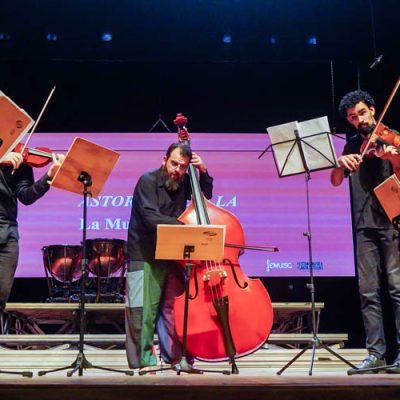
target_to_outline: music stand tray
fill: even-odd
[[[82,184],[78,179],[82,171],[92,176],[91,197],[97,197],[101,191],[111,172],[120,157],[119,153],[116,152],[79,137],[76,137],[70,147],[62,164],[51,181],[49,182],[52,186],[78,194],[82,194]]]
[[[185,251],[185,246],[192,246],[193,250],[190,255],[190,260],[209,260],[222,261],[224,253],[225,231],[225,226],[215,225],[175,225],[159,224],[157,227],[157,239],[155,257],[156,259],[173,260],[186,260]]]
[[[33,125],[34,121],[24,110],[20,108],[9,98],[2,92],[0,90],[0,161],[16,146],[27,132]]]

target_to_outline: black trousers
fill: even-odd
[[[17,241],[9,241],[8,243],[0,245],[0,318],[3,313],[10,294],[18,261],[19,250],[19,246]]]
[[[383,319],[381,294],[381,287],[382,279],[386,279],[389,293],[393,308],[397,333],[397,341],[398,349],[400,349],[400,265],[399,242],[399,235],[397,231],[393,229],[363,229],[357,231],[357,263],[362,314],[366,336],[366,347],[369,353],[381,358],[385,356],[387,350],[386,345]]]

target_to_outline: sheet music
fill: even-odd
[[[337,163],[336,155],[333,149],[333,145],[330,133],[328,118],[326,116],[301,122],[298,123],[299,129],[299,136],[303,139],[304,143],[301,143],[309,170],[316,170],[334,167]]]
[[[298,173],[305,172],[299,148],[294,141],[295,137],[295,130],[299,130],[298,122],[295,121],[267,128],[274,151],[274,155],[280,176],[292,175]]]
[[[306,171],[301,155],[301,151],[303,152],[307,169],[310,171],[331,168],[337,165],[337,160],[330,133],[330,129],[328,120],[326,116],[301,122],[295,121],[267,128],[274,151],[274,155],[280,177],[302,173]],[[296,140],[296,130],[301,141]]]

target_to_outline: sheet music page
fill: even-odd
[[[317,118],[301,122],[298,123],[299,129],[299,136],[303,139],[301,143],[307,164],[310,171],[329,168],[332,168],[337,165],[337,160],[332,141],[328,119],[325,115],[324,117]]]
[[[268,133],[272,144],[279,175],[282,176],[291,175],[305,172],[298,144],[296,142],[295,130],[299,129],[297,121],[287,123],[267,128]]]

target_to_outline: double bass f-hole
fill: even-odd
[[[232,263],[230,259],[223,259],[223,264],[228,264],[230,267],[235,281],[239,288],[244,289],[248,287],[248,282],[244,282],[243,286],[239,281],[236,274],[233,263]]]

